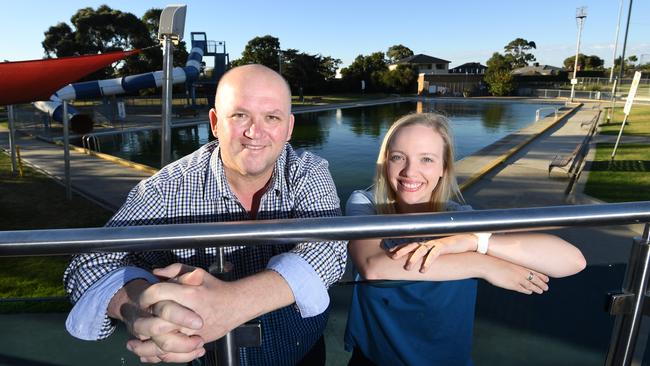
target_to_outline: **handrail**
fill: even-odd
[[[494,232],[519,231],[575,226],[591,226],[605,224],[625,224],[650,222],[650,201],[642,202],[489,210],[417,214],[317,218],[208,223],[75,229],[12,231],[0,232],[0,256],[19,256],[128,251],[161,250],[240,245],[254,245],[322,240],[346,240],[368,238],[435,236],[469,232],[489,231]]]
[[[540,111],[545,110],[553,110],[554,112],[554,116],[555,120],[557,120],[558,108],[554,107],[541,107],[536,110],[536,113],[535,122],[539,121],[540,117]]]

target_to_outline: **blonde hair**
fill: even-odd
[[[430,127],[440,135],[443,141],[443,175],[432,193],[429,203],[429,210],[433,212],[444,211],[449,200],[453,198],[464,204],[462,196],[457,183],[454,167],[454,156],[453,139],[448,119],[440,114],[432,113],[423,113],[419,114],[409,114],[400,118],[390,127],[383,140],[377,160],[374,189],[375,202],[377,213],[384,214],[390,214],[397,213],[396,196],[388,181],[386,163],[390,146],[397,132],[402,128],[414,125],[419,125]]]

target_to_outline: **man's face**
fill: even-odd
[[[251,68],[245,68],[232,71],[220,85],[215,102],[215,110],[210,110],[210,117],[213,134],[218,138],[221,151],[221,156],[227,174],[237,174],[243,177],[253,178],[271,176],[275,164],[286,142],[290,139],[293,127],[294,118],[290,111],[290,99],[288,89],[280,78],[268,71]]]

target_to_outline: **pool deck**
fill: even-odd
[[[548,176],[548,164],[555,154],[571,151],[585,136],[587,129],[580,126],[581,122],[589,120],[597,113],[596,105],[583,105],[568,114],[566,118],[555,124],[552,118],[544,119],[458,163],[459,182],[467,182],[486,166],[492,167],[463,191],[465,199],[477,209],[521,207],[533,207],[598,202],[580,193],[588,172],[584,172],[574,191],[579,192],[568,197],[563,194],[568,180],[559,173]],[[138,363],[123,347],[124,333],[104,342],[83,342],[72,339],[63,329],[64,314],[27,315],[29,316],[0,315],[0,323],[4,325],[0,337],[0,365],[72,365],[70,358],[61,359],[59,350],[75,349],[74,360],[80,365],[92,357],[97,365],[130,365]],[[142,179],[148,177],[150,173],[125,167],[109,161],[71,150],[71,171],[74,190],[114,211],[122,204],[129,190]],[[616,227],[574,228],[553,231],[582,249],[590,265],[608,265],[626,263],[632,238],[641,230],[639,226]],[[28,136],[18,134],[17,138],[23,160],[59,180],[64,177],[63,150],[61,146],[50,144]],[[345,324],[349,288],[332,289],[332,316],[326,332],[328,347],[328,364],[336,365],[344,364],[350,355],[342,350],[342,335]],[[0,148],[8,149],[8,130],[0,128]],[[492,351],[476,343],[475,364],[482,365],[479,354]],[[25,333],[24,328],[39,329],[38,335]],[[516,151],[508,151],[524,141],[528,142]],[[482,332],[479,323],[476,336]],[[23,343],[26,339],[30,339],[29,344]],[[41,328],[44,323],[52,325]],[[5,337],[11,334],[17,337]]]

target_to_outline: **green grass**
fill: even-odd
[[[644,201],[650,200],[650,146],[645,144],[623,144],[618,147],[614,163],[609,163],[614,144],[598,144],[595,158],[590,169],[588,180],[585,187],[585,193],[607,202],[621,202]]]
[[[304,95],[304,102],[299,102],[299,96],[292,96],[292,106],[305,106],[329,104],[356,102],[367,100],[380,99],[389,97],[389,94],[379,93],[372,93],[368,94],[339,94],[317,95]]]
[[[650,136],[650,106],[644,105],[633,105],[624,130],[624,135],[645,136]],[[623,107],[615,107],[613,117],[611,122],[606,124],[601,125],[601,134],[610,135],[618,135],[624,116],[623,111]]]
[[[24,165],[24,177],[19,177],[11,175],[11,162],[8,154],[0,153],[0,225],[1,231],[16,230],[47,229],[102,226],[110,217],[111,213],[78,196],[73,195],[73,201],[67,202],[64,188],[36,170]],[[69,256],[41,257],[8,257],[0,258],[0,298],[11,298],[64,296],[62,281],[62,274],[69,260]],[[65,302],[22,302],[0,303],[0,312],[47,311],[66,311],[70,306]]]

